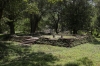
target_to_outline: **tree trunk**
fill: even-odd
[[[1,22],[2,14],[3,10],[0,8],[0,20]],[[0,26],[0,33],[2,33],[1,23]]]
[[[35,21],[33,25],[33,33],[35,33],[38,26],[38,22],[40,21]]]
[[[34,15],[30,14],[30,24],[31,28],[30,33],[32,36],[34,34],[33,29],[33,16]]]
[[[2,33],[2,25],[0,23],[0,33]]]
[[[64,31],[65,26],[62,24],[61,25],[61,32],[65,32]]]
[[[74,29],[73,30],[73,34],[77,34],[78,30]]]
[[[32,36],[34,33],[35,33],[38,26],[38,24],[41,18],[42,17],[36,14],[33,15],[32,13],[30,16],[30,19],[31,28],[31,32],[30,32]]]
[[[99,35],[99,33],[97,33],[96,36],[97,38]]]
[[[58,22],[56,22],[55,25],[55,31],[57,35],[58,33]]]
[[[41,20],[41,16],[40,16],[36,14],[34,14],[34,28],[33,32],[35,33],[38,26],[39,21]]]
[[[0,9],[0,19],[1,21],[3,10],[3,9]]]
[[[2,33],[2,28],[0,26],[0,33]]]
[[[3,11],[6,5],[9,1],[10,0],[4,0],[0,1],[0,20],[2,17]]]
[[[10,33],[11,35],[15,34],[14,23],[15,22],[7,22],[8,25],[10,29]]]
[[[58,13],[57,16],[58,17],[57,20],[55,19],[54,18],[55,22],[55,31],[57,35],[58,33],[58,24],[60,19],[60,15]]]

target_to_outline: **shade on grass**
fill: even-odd
[[[8,52],[8,55],[3,59],[1,59],[0,64],[2,64],[2,66],[12,66],[10,65],[14,66],[12,65],[18,66],[25,65],[25,64],[29,66],[33,66],[31,65],[38,66],[69,66],[67,65],[72,66],[70,65],[76,66],[74,65],[78,66],[85,65],[85,66],[87,65],[94,66],[92,65],[96,66],[100,66],[100,44],[98,41],[95,45],[95,43],[90,43],[79,45],[71,48],[61,47],[48,45],[34,44],[30,46],[32,47],[23,47],[18,45],[20,44],[13,42],[15,43],[11,42],[12,43],[6,46],[10,48],[7,48]],[[12,52],[9,52],[10,51]],[[23,60],[25,61],[22,61]]]

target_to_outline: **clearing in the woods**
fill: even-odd
[[[31,44],[31,46],[28,46],[20,45],[19,42],[8,41],[4,41],[0,42],[1,45],[0,52],[1,50],[0,55],[1,53],[0,58],[0,66],[24,66],[22,65],[27,66],[100,66],[100,40],[99,42],[100,38],[97,38],[98,42],[87,43],[75,46],[76,47],[64,47],[54,46],[46,44]],[[3,47],[5,48],[2,48]]]

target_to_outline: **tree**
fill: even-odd
[[[10,0],[0,0],[0,20],[2,17],[3,11],[6,5],[9,1]]]
[[[96,1],[96,5],[95,6],[97,10],[97,14],[96,12],[97,16],[97,20],[95,24],[96,32],[97,32],[96,36],[99,36],[100,30],[100,3],[99,5],[100,1]]]
[[[61,5],[60,7],[61,3],[60,5],[57,1],[54,5],[53,3],[49,12],[50,16],[51,17],[49,17],[52,23],[53,28],[54,28],[56,33],[58,34],[58,25],[60,21],[60,9]]]
[[[47,0],[41,1],[43,0],[36,0],[32,1],[34,0],[30,0],[26,3],[28,3],[28,5],[26,9],[26,11],[29,15],[30,23],[31,28],[30,26],[31,30],[30,33],[33,35],[36,31],[38,27],[38,25],[40,21],[45,14],[46,13],[46,9],[48,6],[47,2],[48,4]]]
[[[4,9],[6,5],[9,1],[10,0],[0,0],[0,21],[1,23],[1,19],[3,14]],[[1,26],[2,26],[0,22],[0,33],[2,33],[2,29]]]
[[[67,25],[69,29],[73,34],[77,34],[78,30],[89,30],[90,26],[91,19],[93,15],[92,14],[92,6],[89,2],[89,0],[71,0],[69,1],[68,1],[66,6],[64,14],[66,14],[66,17]]]
[[[48,19],[50,22],[50,27],[52,27],[52,30],[53,28],[58,35],[59,30],[58,32],[59,24],[60,24],[62,19],[61,16],[63,14],[61,14],[63,7],[63,3],[62,2],[64,1],[59,0],[57,1],[52,1],[48,4],[50,4],[49,7],[47,15],[48,13]]]
[[[21,13],[21,9],[23,2],[22,0],[16,0],[18,1],[14,0],[16,1],[9,1],[5,7],[4,10],[3,17],[9,18],[8,19],[6,22],[7,26],[8,25],[10,29],[10,34],[15,34],[15,32],[14,25],[15,27],[14,22],[18,21],[17,20],[17,19]]]

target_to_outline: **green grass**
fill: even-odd
[[[89,43],[76,46],[71,48],[61,47],[48,45],[34,44],[30,47],[23,47],[18,45],[18,43],[9,42],[12,44],[8,45],[7,44],[5,45],[9,48],[6,49],[7,53],[6,52],[7,56],[5,56],[2,60],[1,58],[0,64],[1,64],[0,66],[100,66],[100,42],[95,43],[97,44],[93,43]],[[100,39],[100,38],[98,39],[99,41]]]
[[[72,48],[58,47],[47,45],[36,45],[32,46],[33,49],[32,50],[36,52],[41,52],[50,53],[54,55],[55,56],[60,59],[60,60],[55,63],[63,65],[69,62],[71,62],[75,61],[75,62],[79,59],[84,58],[82,57],[87,57],[93,61],[95,66],[98,66],[95,64],[100,64],[100,45],[86,44],[82,44],[84,45],[80,45]]]
[[[51,38],[52,40],[53,36],[54,35],[43,35],[40,37]],[[73,36],[65,36],[64,34],[63,38],[76,38]],[[55,35],[55,38],[61,38],[61,35]]]

